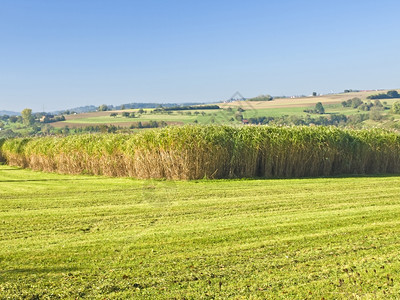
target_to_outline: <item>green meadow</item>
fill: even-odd
[[[400,176],[392,176],[265,180],[199,180],[187,181],[141,180],[80,175],[76,176],[43,173],[0,165],[0,299],[74,299],[78,298],[99,299],[283,299],[355,299],[398,298],[400,287]]]

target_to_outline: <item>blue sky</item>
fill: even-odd
[[[118,104],[133,102],[199,102],[224,100],[238,90],[247,98],[261,94],[286,95],[310,94],[314,91],[321,93],[351,89],[400,88],[400,58],[400,1],[375,1],[306,1],[287,0],[277,1],[218,1],[185,1],[67,0],[0,0],[0,109],[20,111],[27,106],[37,111],[48,111],[85,105]]]

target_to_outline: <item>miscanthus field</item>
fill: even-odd
[[[38,172],[2,165],[0,169],[0,299],[136,299],[225,299],[355,299],[398,298],[400,294],[400,176],[375,176],[315,178],[311,179],[209,180],[204,179],[187,181],[147,180],[80,175],[63,175]]]

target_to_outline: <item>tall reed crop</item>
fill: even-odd
[[[8,164],[40,170],[72,174],[82,173],[115,176],[127,176],[139,178],[157,178],[180,179],[253,177],[280,178],[318,176],[325,176],[343,174],[359,174],[400,173],[400,136],[396,133],[377,129],[369,130],[345,130],[334,127],[278,127],[254,126],[234,127],[213,125],[215,126],[185,126],[150,130],[137,134],[113,134],[79,135],[64,137],[47,137],[24,139],[10,139],[5,141],[1,147],[1,152]]]
[[[4,138],[0,138],[0,163],[1,163],[5,162],[5,158],[3,157],[1,149],[2,149],[2,145],[4,144],[5,140]]]

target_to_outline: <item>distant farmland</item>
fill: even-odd
[[[326,108],[326,112],[325,116],[328,117],[333,114],[343,114],[348,116],[366,113],[361,111],[349,108],[343,108],[341,102],[357,97],[363,101],[368,102],[368,96],[387,91],[370,91],[366,92],[356,92],[326,95],[313,97],[291,98],[278,98],[271,101],[238,101],[227,103],[219,103],[220,110],[205,110],[200,107],[185,111],[180,111],[158,112],[153,109],[144,109],[144,113],[139,113],[139,109],[133,109],[110,111],[104,111],[89,113],[66,115],[66,121],[51,123],[51,125],[57,128],[62,128],[66,126],[70,128],[85,127],[85,126],[112,125],[123,127],[128,127],[139,122],[146,123],[153,121],[163,121],[170,125],[178,125],[198,123],[199,124],[242,124],[241,119],[238,119],[236,112],[239,108],[243,110],[242,117],[246,119],[252,118],[267,117],[295,116],[304,118],[308,114],[304,110],[309,110],[313,108],[317,102],[321,102]],[[373,121],[372,124],[365,123],[364,125],[368,127],[376,126],[383,127],[386,122],[381,123]],[[123,117],[122,114],[127,112],[136,114],[134,118]],[[396,100],[390,99],[386,99],[388,108]],[[397,124],[400,119],[398,116],[393,116]],[[389,111],[382,111],[382,115],[386,115]],[[118,116],[109,116],[113,113]],[[393,122],[388,125],[392,126]]]

